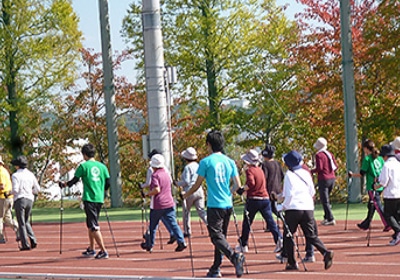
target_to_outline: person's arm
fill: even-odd
[[[240,188],[241,190],[241,183],[239,175],[237,175],[232,178],[233,185],[233,189],[232,187],[231,192],[233,194],[239,190]]]
[[[205,178],[199,175],[198,175],[197,179],[193,186],[187,191],[189,192],[182,192],[182,196],[184,200],[185,199],[191,195],[198,190],[201,186]]]
[[[12,194],[14,195],[18,195],[18,194],[20,191],[20,186],[17,178],[15,177],[17,176],[12,176]]]
[[[158,194],[159,192],[160,194],[160,188],[159,186],[155,186],[154,188],[146,193],[144,194],[147,196],[154,196]]]
[[[146,175],[146,180],[142,185],[141,183],[141,188],[145,188],[150,186],[151,182],[151,176],[153,172],[151,167],[150,166],[147,170]]]

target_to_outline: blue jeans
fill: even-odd
[[[261,200],[253,199],[247,199],[244,211],[248,211],[248,214],[244,213],[244,216],[242,226],[242,234],[240,238],[243,246],[248,245],[249,234],[250,230],[250,225],[252,224],[256,214],[260,212],[262,216],[265,220],[267,224],[268,228],[273,236],[275,244],[278,240],[278,239],[283,237],[279,231],[276,223],[272,215],[271,205],[271,201],[268,199]]]
[[[170,229],[173,234],[177,239],[178,244],[185,242],[182,232],[177,223],[175,210],[174,207],[164,209],[150,209],[150,238],[146,241],[151,244],[146,244],[148,248],[152,248],[154,246],[156,234],[156,231],[158,227],[159,222],[163,217],[163,221],[167,228]]]

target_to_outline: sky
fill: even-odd
[[[80,19],[79,27],[83,33],[84,38],[83,47],[93,49],[97,52],[101,52],[100,25],[98,0],[72,0],[73,7],[75,11]],[[111,32],[111,44],[112,52],[118,51],[121,52],[126,46],[121,37],[120,32],[122,25],[122,21],[127,12],[129,5],[134,0],[108,0],[110,28]],[[278,6],[288,4],[287,14],[290,18],[302,7],[296,3],[296,0],[276,0]],[[121,74],[127,77],[132,82],[134,78],[133,62],[127,61],[122,66]]]

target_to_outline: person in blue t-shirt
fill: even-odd
[[[220,268],[222,261],[222,256],[225,255],[231,262],[235,266],[236,276],[241,277],[243,272],[244,257],[242,253],[236,253],[230,246],[226,239],[228,226],[233,209],[232,194],[242,187],[235,162],[223,153],[224,144],[225,140],[221,132],[214,130],[208,133],[206,139],[206,144],[210,155],[200,161],[197,173],[198,177],[192,188],[187,192],[183,194],[184,200],[200,188],[203,181],[206,180],[208,191],[207,208],[208,230],[211,241],[214,245],[214,260],[213,264],[207,273],[207,277],[221,277]],[[233,180],[233,188],[230,187]]]

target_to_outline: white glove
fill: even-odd
[[[284,209],[283,210],[283,205],[281,204],[277,204],[277,206],[276,207],[278,212],[282,212]]]

